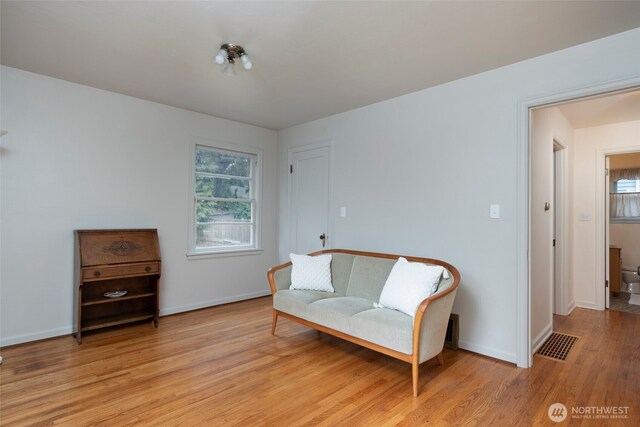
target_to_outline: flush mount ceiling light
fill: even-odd
[[[252,62],[242,46],[234,44],[228,43],[222,45],[215,58],[216,63],[223,66],[222,70],[226,75],[231,76],[236,74],[234,68],[235,60],[239,59],[246,70],[250,70],[252,67]]]

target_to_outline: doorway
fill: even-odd
[[[640,121],[637,107],[628,108],[626,118],[622,120],[612,119],[609,110],[624,103],[617,103],[617,95],[628,94],[640,95],[637,79],[609,85],[590,92],[586,90],[529,101],[522,104],[528,108],[521,110],[524,124],[522,139],[528,143],[524,147],[529,169],[519,178],[528,183],[527,199],[519,201],[519,207],[526,206],[527,214],[518,222],[528,228],[528,240],[519,253],[529,253],[519,266],[526,275],[526,293],[519,289],[518,304],[527,311],[518,317],[520,324],[528,324],[528,331],[519,329],[517,366],[531,366],[535,350],[553,330],[553,314],[570,314],[574,306],[600,310],[604,309],[605,251],[600,249],[605,247],[604,206],[604,181],[595,180],[597,171],[604,171],[605,152],[613,147],[626,145],[625,149],[639,150],[637,139],[633,141],[622,141],[612,132],[605,139],[604,148],[592,142],[597,138],[591,136],[578,158],[574,142],[584,139],[585,128],[605,128],[609,125]],[[551,155],[551,132],[535,129],[540,122],[536,116],[539,111],[559,109],[575,104],[578,113],[587,112],[575,126],[571,117],[562,118],[572,133],[580,134],[580,138],[568,140],[568,150],[558,149],[557,138],[553,140],[553,155]],[[564,203],[558,197],[558,165],[563,152],[567,154],[568,184]],[[585,103],[598,100],[610,101],[607,108],[583,108]],[[583,124],[598,111],[601,122],[594,124]],[[543,173],[536,169],[536,159],[545,158],[544,165]],[[556,209],[545,216],[546,201],[552,202]],[[555,284],[561,282],[563,275],[567,285],[565,293]],[[562,252],[561,243],[565,243],[565,263],[558,259]],[[564,221],[566,233],[562,239],[558,227]],[[537,144],[536,135],[543,136],[544,144]],[[588,168],[588,173],[576,173],[582,167]],[[559,129],[566,129],[565,125],[560,123]],[[557,248],[551,244],[556,238]],[[601,204],[596,197],[603,197]],[[564,205],[565,213],[560,213]],[[633,102],[637,105],[638,97]]]
[[[305,254],[328,248],[330,247],[329,212],[330,168],[330,144],[319,144],[310,146],[296,147],[289,150],[289,196],[290,204],[289,208],[290,216],[290,251],[299,254]]]
[[[640,152],[628,152],[625,148],[622,153],[606,153],[605,160],[607,175],[604,183],[605,221],[604,225],[605,235],[605,264],[606,278],[609,285],[605,292],[605,308],[626,313],[640,314],[640,179]]]

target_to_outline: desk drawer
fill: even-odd
[[[157,275],[160,271],[160,264],[156,262],[152,263],[146,263],[110,266],[83,268],[83,281],[100,280],[107,278],[132,276],[151,275]]]

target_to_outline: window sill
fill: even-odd
[[[213,258],[227,257],[238,256],[253,255],[257,255],[262,254],[264,250],[260,248],[251,248],[249,249],[226,250],[207,252],[188,252],[186,255],[189,260],[193,260]]]
[[[610,218],[610,223],[627,224],[640,224],[640,217],[628,217],[624,218]]]

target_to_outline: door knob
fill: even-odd
[[[325,233],[324,233],[319,236],[319,237],[322,242],[322,247],[324,248],[326,244],[326,237]]]

